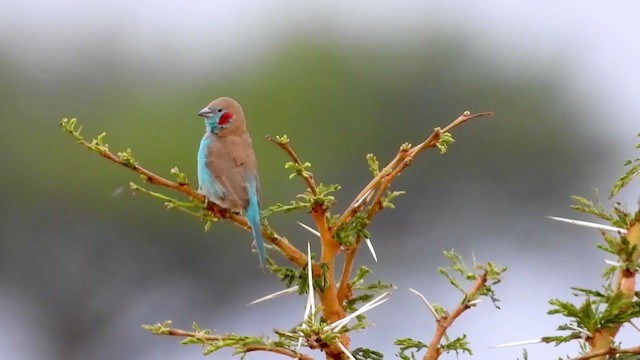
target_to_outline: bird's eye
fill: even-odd
[[[222,109],[218,109],[217,112],[222,112],[223,110]]]

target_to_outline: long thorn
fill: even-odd
[[[435,319],[437,321],[438,321],[440,317],[439,316],[433,307],[430,303],[426,298],[426,297],[416,290],[412,288],[409,288],[409,290],[421,298],[423,302],[424,302]]]
[[[359,309],[360,313],[356,314],[354,311],[355,316],[349,317],[349,320],[345,321],[343,321],[337,326],[333,329],[334,333],[338,331],[344,326],[352,319],[356,316],[361,314],[374,308],[384,303],[389,300],[389,298],[385,298],[373,304],[369,304],[369,306]]]
[[[309,260],[307,264],[308,264],[307,268],[308,276],[308,302],[310,305],[310,309],[314,314],[315,312],[315,299],[313,279],[312,268],[310,243],[308,241],[308,253],[307,255]]]
[[[373,259],[377,262],[378,262],[378,259],[374,248],[370,239],[368,238],[364,238],[365,242],[367,245],[372,255]]]
[[[307,255],[308,263],[307,261],[308,281],[308,294],[307,301],[303,318],[303,322],[302,327],[306,327],[306,324],[304,323],[310,315],[313,316],[315,315],[315,299],[311,265],[312,261],[311,254],[310,244],[308,241],[307,251]],[[304,338],[300,336],[297,346],[297,352],[300,348]]]
[[[278,297],[284,295],[296,292],[298,289],[298,285],[279,291],[265,296],[255,300],[246,305],[248,306],[256,304],[265,301],[273,299]]]
[[[320,237],[320,233],[316,230],[308,226],[303,223],[299,222],[297,222],[298,224],[315,235],[319,237]]]
[[[606,264],[618,267],[622,265],[621,263],[609,260],[607,260],[605,259],[604,261]]]
[[[306,321],[309,315],[315,313],[315,304],[314,289],[312,280],[311,263],[311,255],[310,244],[308,241],[308,251],[307,255],[309,260],[308,263],[308,293],[307,302],[305,308],[304,317],[304,321]]]
[[[478,299],[471,301],[466,304],[469,306],[471,306],[476,305],[482,302],[482,299]]]
[[[617,232],[621,234],[627,234],[627,230],[611,226],[600,224],[583,221],[577,220],[558,217],[552,216],[547,216],[547,218],[558,221],[563,222],[569,223],[574,225],[587,227],[607,231]]]
[[[339,340],[337,341],[337,345],[347,357],[351,360],[356,360],[353,356]]]
[[[353,313],[325,327],[324,330],[330,330],[335,331],[336,329],[341,327],[352,319],[364,312],[365,312],[387,301],[388,297],[391,293],[389,292],[385,292],[372,300],[368,303],[364,305]]]
[[[366,193],[359,199],[354,203],[353,207],[358,207],[363,202],[366,200],[368,200],[369,195],[373,192],[373,189],[371,189]]]
[[[500,344],[492,346],[490,347],[493,348],[499,348],[516,346],[533,344],[542,343],[543,343],[543,339],[531,339],[533,340],[528,340],[515,342]]]
[[[589,338],[593,337],[593,335],[588,331],[580,328],[576,326],[570,324],[566,324],[566,326],[579,332],[585,336]]]

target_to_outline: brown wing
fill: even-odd
[[[232,210],[243,210],[247,208],[249,204],[249,194],[247,182],[255,179],[258,197],[260,200],[261,192],[259,180],[257,173],[257,164],[250,137],[247,133],[237,136],[227,136],[221,137],[215,136],[210,143],[208,149],[207,166],[221,186],[224,191],[223,195],[217,202],[222,206]]]

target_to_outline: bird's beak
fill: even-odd
[[[201,116],[206,118],[211,116],[214,113],[207,107],[204,108],[198,112],[198,116]]]

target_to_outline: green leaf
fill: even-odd
[[[284,135],[282,136],[275,136],[275,139],[278,144],[286,144],[290,142],[290,139],[286,136],[288,135]]]
[[[361,348],[357,348],[350,351],[353,357],[357,360],[383,360],[384,357],[382,353],[371,349],[365,348],[359,347]]]
[[[171,169],[170,172],[176,176],[177,183],[181,185],[188,185],[189,183],[187,176],[182,172],[181,172],[177,166]]]
[[[470,355],[473,355],[471,350],[469,346],[469,342],[467,340],[467,336],[465,335],[460,336],[462,337],[458,337],[443,344],[441,346],[442,351],[447,353],[450,352],[454,352],[458,355],[458,352],[466,353]]]
[[[169,334],[169,327],[172,323],[171,319],[166,321],[152,325],[142,324],[142,328],[154,334],[161,335],[165,335]]]
[[[394,345],[399,346],[399,353],[396,354],[403,360],[416,360],[415,353],[427,348],[426,344],[420,341],[409,338],[401,338],[394,341]],[[406,353],[409,351],[409,354]]]
[[[640,158],[637,158],[633,160],[628,160],[624,162],[624,167],[628,167],[627,171],[615,182],[609,194],[609,198],[613,198],[619,191],[630,183],[634,178],[640,174]],[[636,149],[640,148],[640,144],[636,145]]]
[[[412,147],[412,145],[410,143],[406,142],[401,145],[400,150],[401,152],[405,152],[411,149]]]
[[[374,154],[369,153],[366,157],[369,167],[370,172],[371,172],[374,177],[378,175],[380,171],[379,168],[379,163],[377,159]]]
[[[359,211],[351,217],[351,219],[345,223],[339,225],[334,232],[334,239],[344,247],[353,247],[358,239],[369,238],[370,234],[366,229],[369,223],[366,211]]]
[[[118,152],[117,156],[124,164],[126,166],[133,169],[134,168],[138,166],[138,164],[133,156],[132,151],[129,147],[125,152]]]
[[[292,169],[293,173],[289,175],[289,179],[291,179],[296,176],[300,176],[305,178],[309,178],[313,175],[308,171],[307,171],[311,166],[312,165],[308,162],[301,164],[291,161],[290,161],[285,164],[285,168],[288,169]]]
[[[437,140],[436,145],[439,149],[441,154],[447,153],[446,152],[448,148],[448,145],[452,144],[455,141],[450,133],[446,132],[442,133],[440,128],[438,128],[434,129],[440,133],[438,141]]]
[[[392,191],[387,191],[387,194],[381,199],[383,207],[384,208],[394,209],[396,207],[395,206],[392,202],[393,199],[405,193],[405,191],[396,191],[390,192]]]

